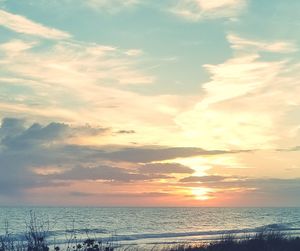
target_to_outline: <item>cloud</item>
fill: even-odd
[[[94,196],[98,195],[94,193],[89,193],[77,191],[72,191],[74,192],[71,192],[67,195],[78,197],[84,197]]]
[[[153,164],[149,164],[141,165],[138,170],[142,173],[147,173],[166,174],[173,174],[178,173],[176,174],[183,173],[190,173],[190,174],[195,172],[194,170],[186,166],[176,163],[155,163]]]
[[[83,81],[86,86],[101,84],[138,84],[151,83],[154,78],[142,74],[134,68],[134,62],[123,55],[122,51],[113,47],[94,44],[84,44],[77,42],[57,42],[45,51],[34,52],[28,49],[33,47],[33,45],[40,46],[41,42],[34,44],[19,40],[13,40],[0,45],[0,48],[7,57],[1,63],[4,69],[12,75],[16,75],[23,78],[41,82],[41,85],[45,85],[49,86],[56,85],[71,87],[71,83],[77,82],[81,86]],[[20,47],[22,45],[22,51],[14,49],[16,46]],[[62,79],[62,75],[67,77]],[[13,58],[10,57],[13,52]]]
[[[192,103],[192,99],[183,99],[179,96],[171,95],[147,95],[131,90],[144,85],[155,84],[156,80],[155,76],[146,69],[150,69],[153,64],[152,60],[145,60],[137,55],[133,57],[126,54],[128,50],[109,45],[81,42],[73,40],[61,41],[46,41],[33,38],[15,39],[0,43],[0,52],[1,56],[0,65],[0,111],[3,116],[18,116],[23,113],[34,120],[43,121],[57,121],[80,124],[84,121],[88,121],[93,126],[97,125],[99,120],[104,127],[112,127],[120,131],[128,128],[135,131],[135,134],[120,134],[105,140],[110,140],[113,145],[117,136],[121,141],[117,144],[127,144],[128,140],[143,144],[171,144],[175,140],[171,137],[163,137],[159,135],[172,135],[178,129],[173,120],[174,115],[183,110]],[[160,120],[160,127],[153,126]],[[120,114],[127,114],[121,117]]]
[[[138,49],[130,49],[132,50],[127,50],[125,53],[126,55],[131,56],[139,56],[143,54],[143,51]]]
[[[99,135],[107,130],[103,128],[93,128],[89,126],[74,127],[61,123],[55,123],[53,122],[45,126],[38,123],[33,123],[30,127],[26,128],[24,124],[25,121],[21,119],[11,118],[4,118],[1,125],[0,130],[0,138],[2,146],[13,149],[13,150],[20,149],[27,149],[33,147],[39,147],[42,145],[49,145],[58,141],[65,140],[71,137],[74,137],[92,135],[92,136]]]
[[[126,193],[122,192],[116,193],[88,193],[73,191],[74,192],[70,192],[69,195],[79,197],[89,197],[91,196],[99,198],[117,198],[145,198],[149,197],[151,198],[164,197],[168,197],[173,195],[169,193],[156,192],[152,192],[146,193],[148,192],[140,193],[137,192],[133,193]]]
[[[229,206],[233,207],[243,205],[243,206],[258,207],[277,207],[290,205],[289,206],[299,207],[299,195],[300,189],[296,182],[300,183],[299,182],[299,178],[297,181],[288,180],[279,182],[269,181],[273,183],[266,186],[261,185],[257,188],[247,188],[225,189],[220,190],[210,193],[209,195],[216,198],[219,198],[219,202],[224,206]],[[216,201],[211,201],[213,205]],[[264,182],[264,180],[260,180],[260,182]],[[289,184],[287,183],[292,182]]]
[[[195,187],[199,186],[202,187],[206,187],[223,190],[235,190],[252,189],[257,191],[268,192],[284,190],[290,190],[294,188],[296,189],[300,189],[300,178],[266,178],[238,176],[227,176],[211,175],[206,176],[191,176],[181,179],[180,182],[184,183],[184,186],[190,186]]]
[[[258,51],[265,49],[274,52],[285,52],[292,51],[289,46],[274,50],[272,42],[262,44],[253,42],[254,46],[250,51],[247,50],[243,53],[239,53],[239,49],[236,49],[237,44],[233,44],[234,56],[222,63],[214,65],[210,64],[203,65],[210,75],[210,81],[202,84],[203,96],[199,97],[199,102],[195,104],[194,108],[177,116],[176,122],[189,137],[194,140],[201,140],[205,142],[207,148],[213,147],[217,145],[221,148],[238,149],[256,149],[277,148],[279,144],[284,145],[288,142],[295,141],[299,138],[300,134],[298,125],[300,121],[298,115],[299,100],[294,93],[299,93],[299,65],[295,61],[288,58],[274,59],[265,59]],[[249,47],[253,46],[251,41]],[[247,42],[246,44],[242,46],[248,46]]]
[[[298,200],[300,192],[300,178],[269,178],[260,178],[236,176],[223,176],[212,175],[208,176],[204,176],[200,177],[196,176],[192,176],[185,178],[180,181],[184,187],[189,187],[193,190],[198,188],[202,189],[207,187],[211,190],[208,194],[212,199],[212,203],[216,202],[228,206],[240,205],[242,204],[255,206],[270,205],[274,206],[283,205],[290,205],[299,206]]]
[[[23,119],[11,118],[3,118],[1,123],[0,132],[0,138],[2,138],[8,136],[12,136],[17,134],[25,130],[24,123],[25,122]]]
[[[215,155],[236,153],[235,151],[231,152],[232,151],[209,150],[205,150],[200,148],[192,147],[144,147],[134,148],[125,148],[115,151],[104,153],[103,157],[113,161],[121,161],[137,163],[144,163],[158,161],[175,159],[176,158],[181,158],[195,156],[204,156]]]
[[[137,133],[133,130],[120,130],[116,132],[119,134],[132,134]]]
[[[135,198],[140,196],[158,198],[164,196],[168,197],[168,191],[182,187],[186,190],[199,187],[206,187],[214,191],[209,196],[213,197],[221,190],[230,194],[253,191],[272,195],[272,189],[284,194],[293,189],[298,189],[298,179],[254,178],[248,177],[224,175],[197,176],[196,172],[189,167],[176,163],[151,163],[151,162],[195,156],[218,156],[226,154],[238,154],[242,151],[231,151],[205,150],[200,148],[178,147],[147,146],[134,148],[130,147],[105,145],[99,146],[91,146],[74,144],[68,144],[69,139],[75,137],[77,133],[81,135],[82,127],[72,127],[66,124],[52,122],[44,125],[37,123],[30,124],[27,120],[12,118],[4,118],[0,128],[0,172],[4,175],[0,175],[0,193],[2,197],[14,196],[20,196],[25,193],[29,194],[33,191],[49,189],[53,191],[58,187],[63,188],[61,194],[70,191],[70,199],[77,197],[117,198],[128,193],[129,197]],[[95,193],[89,193],[94,186],[96,190],[96,184],[110,189],[114,188],[111,192]],[[92,188],[89,190],[84,189],[79,193],[71,193],[76,188],[76,184],[82,184],[83,188]],[[178,178],[171,176],[172,174],[189,175],[196,174],[181,179],[177,182]],[[143,190],[138,193],[134,192],[135,184],[143,185]],[[163,180],[171,180],[172,182],[159,183]],[[160,190],[163,185],[166,190]],[[100,130],[100,133],[108,133]],[[123,191],[124,186],[128,189]],[[91,129],[91,134],[95,133]],[[277,189],[277,185],[281,190]]]
[[[0,9],[0,25],[15,32],[34,36],[41,37],[47,39],[51,39],[55,40],[66,39],[71,38],[71,35],[66,32],[53,28],[51,28],[35,22],[23,16],[11,13]]]
[[[17,55],[20,53],[25,52],[23,51],[29,50],[34,47],[37,43],[35,42],[29,42],[16,39],[9,42],[10,43],[5,43],[0,45],[0,50],[3,51],[9,51],[12,56]]]
[[[136,147],[120,146],[93,146],[71,145],[62,145],[60,151],[64,151],[71,155],[79,157],[101,159],[111,161],[117,163],[127,162],[130,163],[146,163],[170,160],[178,158],[185,158],[195,156],[209,156],[229,154],[236,154],[245,151],[234,151],[212,150],[206,150],[201,148],[189,147],[175,147],[153,146],[140,146]],[[176,168],[180,169],[181,167],[177,166]],[[169,165],[165,165],[166,168]],[[153,166],[154,169],[157,168]],[[169,166],[170,170],[172,168]]]
[[[110,130],[111,129],[98,126],[94,126],[94,127],[88,124],[86,124],[82,126],[69,126],[68,131],[68,136],[72,137],[72,136],[76,137],[81,136],[95,136],[102,135],[110,131]]]
[[[53,1],[41,0],[37,1],[33,0],[28,0],[32,5],[33,3],[36,7],[38,5],[44,9],[47,8],[51,7],[60,8],[64,10],[73,10],[77,8],[81,10],[85,9],[83,8],[87,8],[90,10],[100,12],[102,13],[115,15],[116,14],[123,11],[129,10],[140,4],[142,2],[139,0],[83,0],[51,0]]]
[[[230,18],[238,16],[247,5],[247,0],[212,0],[208,1],[204,0],[180,0],[176,6],[171,9],[171,12],[185,19],[192,21],[197,21],[207,19]]]
[[[46,125],[42,125],[38,123],[27,125],[26,121],[22,119],[10,118],[3,118],[0,128],[0,170],[1,174],[0,178],[1,190],[1,194],[19,193],[23,192],[27,189],[34,187],[53,186],[58,186],[65,185],[64,182],[47,179],[35,171],[36,168],[44,169],[47,171],[48,166],[60,167],[59,169],[69,168],[71,163],[80,163],[87,160],[80,160],[81,155],[78,157],[69,155],[66,150],[62,151],[62,146],[71,138],[80,136],[83,132],[86,136],[87,131],[81,127],[75,128],[65,124],[52,122]],[[95,133],[92,129],[91,134]],[[99,133],[104,132],[100,129]]]
[[[212,175],[210,176],[194,176],[186,177],[180,180],[180,182],[199,182],[203,183],[218,182],[223,181],[227,178],[224,176]]]
[[[148,181],[173,178],[169,174],[180,174],[184,173],[191,174],[195,171],[189,167],[174,163],[150,163],[154,161],[167,160],[181,157],[185,157],[201,155],[216,155],[234,153],[236,152],[214,150],[208,151],[200,148],[178,147],[147,146],[134,148],[130,147],[105,145],[99,146],[94,146],[82,145],[71,143],[73,138],[79,138],[88,135],[92,136],[96,134],[102,136],[109,132],[101,127],[95,128],[88,126],[72,126],[62,123],[52,122],[44,125],[39,123],[30,124],[25,119],[9,118],[3,118],[0,128],[0,172],[4,174],[0,178],[0,182],[3,188],[1,193],[18,192],[23,192],[31,188],[38,187],[50,187],[60,185],[66,185],[76,181],[106,181],[123,182]]]
[[[300,146],[294,146],[294,147],[283,149],[277,149],[277,151],[287,152],[292,151],[290,152],[300,151]]]
[[[63,180],[101,180],[116,181],[129,182],[135,180],[149,180],[157,177],[151,177],[143,174],[135,173],[129,170],[112,166],[104,166],[86,167],[82,167],[78,166],[71,169],[58,174],[48,175],[48,178]]]
[[[4,136],[1,141],[1,144],[6,147],[14,149],[21,149],[31,147],[36,147],[42,144],[51,144],[55,140],[57,140],[64,136],[67,129],[66,125],[58,123],[51,123],[44,127],[37,123],[35,123],[27,129],[23,131],[19,134],[15,136]],[[4,126],[6,123],[4,120]]]
[[[262,51],[266,51],[276,53],[292,53],[297,51],[298,49],[294,43],[285,41],[269,42],[253,40],[245,39],[233,34],[228,34],[227,38],[230,43],[232,48],[238,50],[247,50]]]
[[[85,3],[86,5],[95,10],[100,11],[108,12],[109,13],[113,13],[113,14],[130,7],[135,5],[139,3],[139,0],[86,0]]]
[[[0,84],[1,82],[0,109],[4,117],[9,113],[13,116],[24,113],[35,118],[44,118],[62,121],[80,123],[81,117],[95,125],[99,118],[94,114],[101,114],[101,121],[108,126],[115,125],[133,124],[142,123],[146,124],[144,117],[150,121],[150,117],[156,116],[163,117],[162,121],[168,119],[169,110],[162,110],[168,101],[173,102],[171,97],[148,97],[124,90],[124,86],[149,84],[155,81],[154,77],[140,69],[138,57],[130,57],[124,54],[123,50],[114,47],[88,43],[82,43],[73,41],[65,42],[46,43],[42,41],[29,42],[24,40],[11,40],[0,45],[0,52],[3,56],[0,62],[1,73]],[[154,109],[146,114],[142,111],[151,104]],[[126,113],[128,117],[119,116],[119,113]],[[45,48],[42,50],[35,50],[41,46]],[[153,100],[157,101],[155,106]],[[77,113],[81,114],[80,119]]]
[[[26,114],[34,119],[47,121],[51,120],[78,123],[82,120],[87,121],[93,125],[97,124],[99,119],[104,126],[108,127],[113,126],[121,130],[126,127],[134,130],[139,127],[140,134],[136,138],[148,137],[140,129],[142,127],[148,130],[150,123],[155,124],[153,117],[160,119],[161,123],[171,120],[171,115],[180,104],[183,110],[185,101],[181,103],[178,98],[169,96],[148,96],[125,90],[131,85],[141,85],[154,83],[155,78],[140,68],[143,63],[138,57],[127,56],[122,49],[98,44],[77,42],[75,41],[48,43],[41,41],[29,42],[25,40],[14,40],[0,44],[0,52],[3,57],[0,62],[1,75],[0,80],[1,89],[0,98],[0,109],[2,116],[19,116],[19,114]],[[127,117],[119,115],[127,113]],[[162,127],[155,130],[163,130]],[[173,106],[172,110],[167,108]],[[150,110],[145,113],[146,109]],[[97,115],[101,114],[101,118]],[[151,105],[151,110],[148,109]]]

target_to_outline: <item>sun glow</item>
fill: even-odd
[[[174,162],[179,163],[183,165],[187,166],[193,169],[194,169],[195,173],[193,174],[196,176],[202,176],[206,175],[206,171],[212,168],[213,167],[209,164],[207,159],[206,158],[197,156],[198,157],[181,158],[177,158],[171,161],[171,163]],[[162,163],[170,163],[169,159],[168,161],[162,161]]]
[[[214,197],[209,194],[213,191],[211,188],[199,187],[197,188],[192,188],[191,191],[193,196],[194,194],[194,197],[198,200],[208,200],[213,198]]]

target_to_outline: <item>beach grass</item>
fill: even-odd
[[[263,231],[252,236],[237,237],[233,235],[227,235],[221,238],[221,240],[209,243],[210,244],[188,245],[180,245],[174,248],[169,249],[169,251],[300,251],[300,237],[292,237],[288,236],[281,232],[275,231]]]

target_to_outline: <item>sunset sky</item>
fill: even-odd
[[[300,1],[294,0],[19,0],[0,0],[0,205],[29,205],[130,206],[300,206],[300,21],[299,17]]]

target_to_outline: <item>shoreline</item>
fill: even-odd
[[[212,241],[193,241],[162,243],[153,243],[141,244],[135,243],[127,244],[119,242],[117,238],[106,242],[92,238],[88,238],[84,240],[80,240],[76,239],[76,236],[71,236],[65,244],[53,243],[49,243],[45,236],[45,232],[40,232],[35,229],[31,229],[32,231],[25,234],[26,241],[19,241],[11,237],[9,233],[5,235],[0,236],[0,251],[141,251],[145,250],[158,251],[300,251],[300,236],[290,236],[278,231],[263,231],[254,235],[237,236],[233,234],[224,235],[221,239]]]

